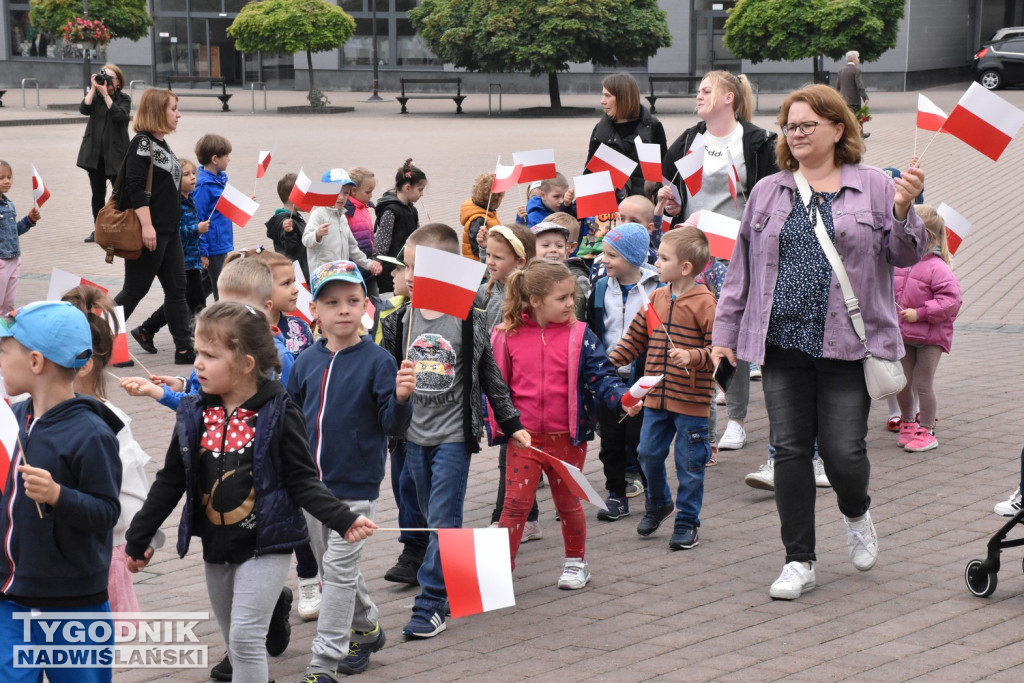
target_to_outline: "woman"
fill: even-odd
[[[893,300],[893,267],[911,266],[923,257],[928,241],[925,226],[912,210],[912,203],[923,187],[924,173],[912,167],[894,182],[878,169],[860,164],[864,148],[857,121],[836,91],[821,84],[794,91],[784,102],[777,120],[783,132],[776,149],[781,172],[760,181],[750,194],[716,316],[713,337],[713,358],[734,364],[737,357],[762,365],[765,402],[776,450],[774,484],[787,563],[768,593],[775,599],[794,599],[815,587],[815,479],[812,463],[815,441],[847,527],[847,543],[851,562],[861,571],[869,570],[877,561],[878,543],[868,508],[869,463],[866,446],[870,403],[861,362],[866,353],[853,328],[834,274],[814,233],[818,212],[843,261],[859,303],[871,354],[892,361],[904,354]],[[799,170],[813,191],[810,217],[793,175]]]
[[[185,298],[186,282],[183,251],[179,232],[181,167],[165,140],[166,135],[175,131],[180,117],[176,95],[168,90],[150,88],[143,93],[134,122],[135,136],[130,143],[126,154],[124,182],[119,197],[120,210],[134,209],[142,225],[143,252],[137,260],[125,260],[124,287],[115,298],[116,303],[123,306],[126,321],[130,318],[137,305],[148,293],[154,278],[158,278],[164,291],[164,313],[176,347],[174,364],[192,364],[195,358],[190,331],[190,317]],[[154,166],[151,197],[147,200],[145,192],[151,153]]]
[[[635,145],[635,139],[638,135],[642,142],[659,145],[660,151],[664,157],[667,141],[662,123],[640,103],[640,95],[637,83],[630,74],[621,73],[607,76],[602,82],[601,106],[605,113],[596,125],[592,133],[587,160],[588,164],[602,143],[638,163],[625,187],[626,195],[644,195],[644,180]]]
[[[92,206],[93,222],[106,202],[107,181],[115,180],[129,143],[128,124],[131,113],[131,100],[129,95],[123,93],[124,75],[116,65],[106,64],[100,71],[110,79],[102,83],[97,75],[91,76],[91,87],[79,107],[80,113],[89,117],[78,155],[77,166],[86,170],[88,174],[92,193]],[[94,242],[94,234],[90,234],[85,242]]]

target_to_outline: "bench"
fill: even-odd
[[[690,86],[694,84],[699,85],[704,76],[655,75],[648,76],[650,91],[650,95],[646,96],[651,108],[651,113],[656,113],[656,108],[655,104],[658,99],[671,98],[685,98],[694,97],[696,94],[690,91]],[[685,83],[687,88],[685,93],[656,93],[656,83]]]
[[[463,114],[462,103],[466,97],[461,94],[461,78],[401,78],[401,96],[397,96],[396,100],[401,104],[401,113],[408,113],[406,104],[409,99],[450,99],[455,102],[457,109],[457,114]],[[434,84],[449,85],[454,84],[456,91],[454,95],[449,92],[445,93],[427,92],[418,92],[406,93],[407,84]]]
[[[6,95],[7,90],[0,89],[0,107],[4,107],[2,100],[2,99],[5,93]]]
[[[173,91],[173,84],[178,83],[182,83],[187,84],[191,87],[195,87],[195,82],[209,82],[211,90],[216,85],[220,85],[222,90],[221,94],[212,93],[184,92],[175,93],[180,97],[212,97],[221,101],[222,105],[222,111],[230,111],[228,103],[232,96],[226,92],[226,79],[222,77],[189,76],[181,75],[171,75],[167,77],[168,89]]]

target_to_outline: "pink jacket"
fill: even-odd
[[[919,263],[907,268],[897,268],[894,272],[894,286],[895,300],[900,308],[917,310],[918,322],[910,323],[900,318],[899,323],[901,334],[905,342],[937,346],[949,354],[953,335],[953,324],[962,304],[960,284],[947,264],[937,254],[929,253]]]

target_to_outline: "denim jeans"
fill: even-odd
[[[652,510],[671,503],[671,492],[668,483],[665,462],[674,438],[675,440],[675,461],[678,484],[675,506],[677,510],[676,523],[681,526],[700,527],[699,517],[704,491],[704,477],[706,465],[711,456],[707,418],[689,416],[668,411],[645,408],[639,447],[639,461],[647,480],[647,509]]]
[[[870,471],[866,442],[870,405],[861,362],[814,358],[801,351],[768,347],[762,368],[766,407],[771,425],[771,439],[776,449],[774,471],[776,505],[780,516],[782,540],[786,549],[786,561],[815,561],[815,511],[816,491],[812,460],[815,450],[815,438],[826,473],[836,495],[839,508],[846,517],[860,517],[871,506],[868,491]]]
[[[406,440],[396,439],[390,453],[392,490],[398,509],[399,528],[423,528],[427,526],[425,518],[420,509],[412,476],[406,464]],[[404,553],[421,560],[425,554],[428,541],[428,532],[416,532],[402,531],[398,539],[404,547]]]
[[[424,513],[428,528],[462,528],[463,508],[470,466],[470,457],[464,442],[446,443],[429,447],[407,442],[406,465],[414,481],[419,508]],[[415,600],[414,610],[443,612],[447,601],[447,592],[441,567],[437,532],[430,532],[425,556],[417,576],[421,591]]]

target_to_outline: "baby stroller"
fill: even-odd
[[[995,591],[997,584],[997,577],[1000,567],[1000,554],[1003,549],[1024,546],[1024,537],[1006,541],[1007,536],[1012,529],[1018,525],[1024,524],[1024,508],[1014,516],[987,542],[987,556],[984,560],[974,559],[967,564],[965,571],[965,580],[971,593],[979,597],[988,597]]]

